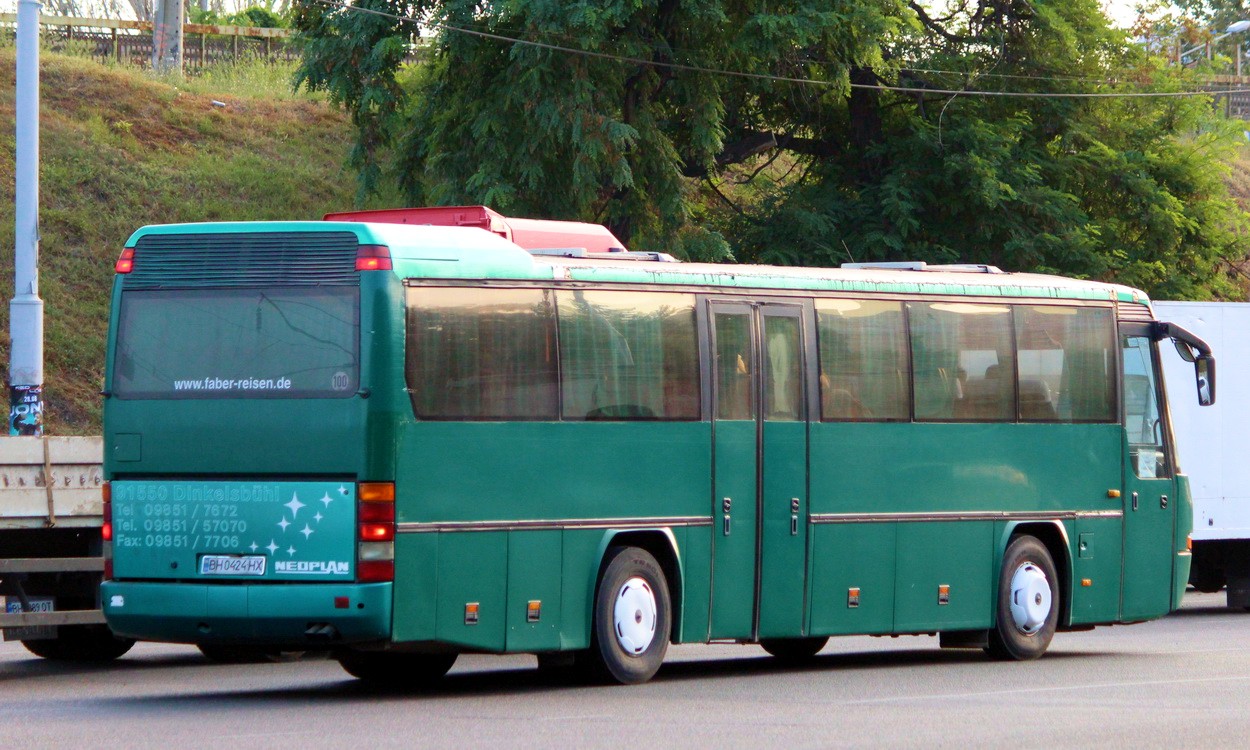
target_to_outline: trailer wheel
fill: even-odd
[[[116,659],[128,652],[136,642],[132,639],[117,637],[104,625],[81,625],[79,626],[59,626],[57,637],[52,639],[22,640],[22,644],[27,650],[36,655],[51,660],[85,662],[104,662]]]

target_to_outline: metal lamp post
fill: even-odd
[[[43,302],[38,293],[39,113],[39,57],[38,40],[40,4],[37,0],[19,0],[17,25],[16,98],[15,227],[15,293],[10,304],[10,329],[11,351],[9,376],[10,394],[9,434],[43,436]]]

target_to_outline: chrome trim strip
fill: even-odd
[[[430,522],[406,522],[397,524],[397,533],[471,532],[529,530],[604,529],[612,528],[633,529],[664,527],[709,527],[713,525],[712,516],[690,516],[685,517],[572,519],[552,520],[517,520]]]
[[[957,521],[1050,520],[1070,520],[1090,518],[1119,518],[1123,516],[1123,510],[1109,510],[1077,511],[1072,510],[1054,511],[982,511],[924,512],[842,514],[834,513],[811,514],[810,521],[814,524],[880,523],[889,522],[944,522]]]

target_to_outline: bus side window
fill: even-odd
[[[1123,341],[1123,421],[1133,466],[1139,478],[1162,478],[1172,475],[1163,439],[1162,415],[1159,409],[1159,396],[1153,361],[1154,345],[1150,338],[1143,336],[1124,336]]]
[[[504,289],[412,287],[407,291],[407,326],[406,373],[415,415],[428,419],[499,420],[555,420],[558,400],[555,346],[555,317],[550,291],[539,289]]]
[[[910,395],[908,387],[908,351],[902,306],[900,302],[876,300],[816,299],[820,373],[821,417],[825,421],[907,420],[910,416]]]
[[[678,293],[588,290],[556,291],[559,328],[562,416],[565,420],[598,420],[697,419],[699,414],[699,383],[694,295]]]
[[[1005,305],[953,302],[907,304],[912,337],[913,387],[915,392],[916,420],[924,421],[1014,421],[1015,367],[1011,328],[1011,309]]]

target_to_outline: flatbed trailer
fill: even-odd
[[[128,650],[133,641],[115,638],[108,629],[100,607],[99,584],[105,568],[102,537],[103,513],[102,439],[98,437],[0,437],[0,595],[5,606],[0,614],[0,630],[5,640],[19,640],[34,653],[48,658],[91,661],[113,659]]]

